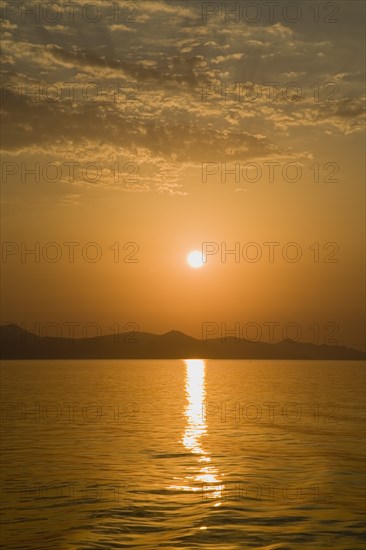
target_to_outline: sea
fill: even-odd
[[[23,550],[112,550],[116,549],[283,550],[364,550],[366,546],[365,439],[365,363],[361,361],[268,361],[180,359],[176,360],[53,360],[3,361],[1,368],[1,548]]]

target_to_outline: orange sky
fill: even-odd
[[[98,322],[106,334],[115,323],[135,322],[141,331],[163,332],[175,328],[201,338],[203,323],[226,323],[227,327],[255,321],[263,330],[263,338],[268,340],[267,323],[279,322],[278,339],[286,322],[301,325],[303,340],[314,341],[314,326],[319,326],[321,342],[330,334],[328,321],[337,327],[338,343],[365,348],[364,239],[364,38],[363,34],[364,4],[356,1],[339,2],[338,21],[326,21],[327,12],[323,6],[318,24],[304,5],[300,20],[291,24],[279,10],[272,22],[266,11],[257,23],[221,18],[219,11],[202,20],[202,2],[134,2],[135,9],[114,15],[108,3],[93,2],[101,19],[92,24],[81,10],[88,2],[76,3],[74,21],[67,20],[65,2],[59,1],[59,20],[52,24],[42,12],[38,23],[9,6],[3,20],[2,259],[2,321],[33,324]],[[204,267],[194,270],[186,264],[186,255],[206,242],[217,243],[218,249],[239,247],[240,259],[230,254],[224,263],[220,253],[209,256]],[[281,251],[292,241],[302,248],[299,262],[285,261]],[[245,244],[255,242],[263,254],[257,263],[245,260]],[[39,261],[24,252],[24,246],[40,248]],[[278,242],[273,263],[268,256],[268,242]],[[74,243],[74,262],[69,260],[70,241]],[[119,242],[120,262],[115,262],[116,246]],[[93,253],[102,253],[99,261],[92,262]],[[319,258],[313,255],[319,242]]]

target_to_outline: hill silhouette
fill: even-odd
[[[98,338],[82,338],[76,339],[61,337],[52,338],[38,335],[29,332],[14,324],[0,325],[0,358],[5,359],[142,359],[202,358],[223,359],[309,359],[362,360],[366,359],[366,353],[355,349],[336,345],[319,345],[311,343],[297,342],[288,339],[275,343],[270,343],[241,339],[237,341],[232,337],[228,337],[223,341],[219,338],[214,338],[203,341],[174,330],[161,335],[144,332],[131,332],[103,335]]]

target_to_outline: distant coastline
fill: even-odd
[[[228,337],[223,340],[219,338],[212,338],[205,341],[194,338],[178,331],[171,331],[161,335],[144,332],[132,332],[104,335],[96,339],[91,338],[77,339],[58,337],[53,338],[36,335],[23,329],[16,324],[0,325],[0,359],[169,359],[192,358],[215,359],[283,359],[342,360],[366,360],[366,352],[343,346],[307,343],[297,341],[285,340],[275,343],[270,343],[259,341],[251,341],[243,339],[237,340],[233,337]]]

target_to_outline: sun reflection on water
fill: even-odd
[[[205,415],[205,399],[206,395],[205,382],[205,361],[200,359],[190,359],[184,361],[186,366],[186,378],[185,385],[187,404],[185,411],[185,416],[187,421],[185,430],[182,438],[182,442],[185,448],[195,455],[199,466],[191,469],[194,471],[193,475],[186,476],[186,480],[189,480],[190,485],[183,485],[178,488],[189,491],[201,491],[205,494],[205,498],[210,498],[221,499],[222,492],[217,474],[217,470],[211,463],[211,458],[202,443],[201,438],[207,434],[207,425]],[[221,502],[217,502],[214,506],[218,506]]]

